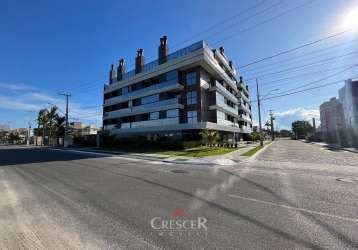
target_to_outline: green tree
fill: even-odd
[[[65,130],[65,118],[66,117],[57,115],[56,117],[55,124],[55,132],[57,139],[57,145],[59,145],[59,138],[63,138],[64,140]]]
[[[203,143],[207,145],[209,145],[209,147],[211,147],[219,141],[220,137],[218,132],[213,130],[202,130],[199,134],[202,138]]]
[[[279,135],[279,136],[284,137],[292,137],[292,132],[289,130],[282,129],[284,130],[280,130]]]
[[[20,138],[18,134],[10,133],[8,136],[8,141],[12,143],[13,143],[20,140]]]
[[[40,132],[41,130],[42,136],[41,145],[44,145],[44,140],[46,133],[46,128],[48,124],[48,109],[44,108],[46,109],[41,109],[38,114],[37,121],[38,126],[37,131],[38,132]],[[36,140],[37,142],[37,137]],[[39,135],[38,133],[37,135]]]
[[[250,137],[252,141],[256,141],[260,140],[260,133],[256,131],[253,131],[250,135]]]
[[[56,123],[58,115],[57,113],[58,109],[56,106],[52,106],[49,111],[48,109],[47,116],[47,120],[49,131],[49,139],[50,145],[53,145],[52,138],[53,140],[53,133],[56,129]]]
[[[292,123],[292,130],[296,139],[303,139],[305,138],[314,132],[314,129],[312,125],[307,121],[301,120],[303,121],[296,121]]]

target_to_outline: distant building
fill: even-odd
[[[72,127],[72,132],[75,137],[78,137],[90,135],[96,135],[97,133],[100,129],[95,126],[96,125],[91,125],[87,126],[85,125],[81,122],[72,122],[71,124],[70,122],[71,129]]]
[[[252,130],[251,106],[249,98],[249,88],[238,75],[233,64],[224,52],[224,48],[215,49],[211,48],[203,41],[198,42],[170,54],[166,35],[160,39],[160,44],[158,48],[158,59],[149,63],[145,64],[143,50],[139,48],[135,62],[135,69],[125,73],[124,59],[120,60],[116,71],[112,65],[109,76],[109,84],[104,86],[103,129],[109,133],[121,137],[133,135],[141,135],[149,138],[168,137],[191,140],[197,138],[199,130],[208,129],[218,131],[224,140],[241,139],[248,135]]]
[[[320,105],[320,112],[321,130],[322,136],[324,141],[329,142],[337,142],[339,139],[339,132],[343,127],[343,112],[342,105],[337,98],[334,97]]]
[[[339,100],[342,105],[343,109],[344,125],[347,131],[347,137],[349,144],[358,143],[358,80],[349,79],[345,82],[345,86],[339,90]]]
[[[8,125],[0,124],[0,131],[9,131],[10,130],[10,126]]]
[[[88,125],[90,126],[85,126],[85,127],[81,129],[81,134],[82,136],[91,135],[96,135],[100,129],[98,128],[94,125]]]

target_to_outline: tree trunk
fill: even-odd
[[[42,138],[42,146],[46,145],[45,144],[44,141],[45,143],[45,126],[43,126],[43,128],[42,135],[43,133]]]

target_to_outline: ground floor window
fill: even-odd
[[[197,121],[197,111],[188,111],[187,113],[188,123],[196,123]]]

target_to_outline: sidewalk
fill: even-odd
[[[239,162],[245,160],[247,157],[241,155],[260,144],[254,143],[252,144],[241,144],[238,149],[230,153],[222,155],[199,158],[180,156],[174,156],[162,154],[144,153],[134,153],[122,151],[106,150],[95,148],[69,148],[65,149],[61,148],[61,150],[66,150],[74,152],[77,152],[101,154],[109,156],[119,156],[125,158],[139,159],[153,161],[161,161],[167,163],[185,164],[200,165],[206,165],[210,166],[217,165],[221,165],[225,166],[230,165],[235,165]]]
[[[340,145],[336,144],[330,144],[322,142],[310,142],[308,143],[319,145],[323,147],[329,148],[335,150],[341,150],[350,152],[354,153],[358,153],[358,149],[357,148],[353,148],[341,147]]]

